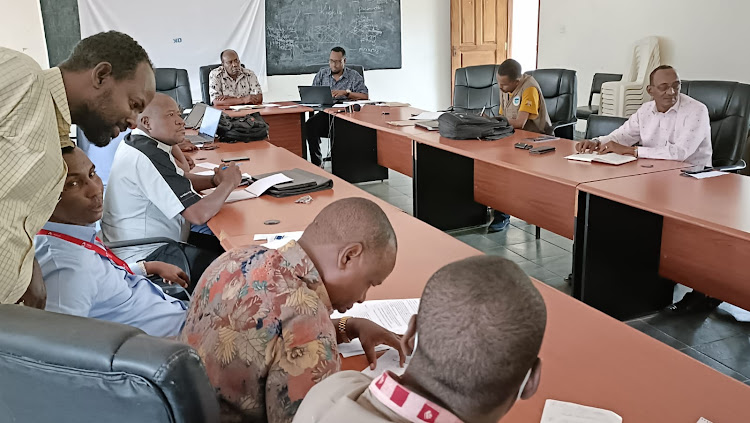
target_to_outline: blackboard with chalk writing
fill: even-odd
[[[390,69],[401,68],[401,23],[400,0],[267,0],[265,4],[266,12],[266,50],[268,75],[298,74],[315,72],[314,65],[327,64],[331,47],[340,46],[347,50],[347,63],[362,65],[366,69]]]

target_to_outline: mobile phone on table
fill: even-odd
[[[539,146],[541,147],[536,147],[529,150],[530,155],[531,154],[537,154],[537,155],[549,153],[555,151],[555,147],[553,146]]]
[[[234,157],[222,158],[221,161],[225,163],[240,161],[245,161],[250,160],[250,158],[245,156],[237,156],[239,157]]]
[[[534,147],[530,144],[519,142],[515,144],[514,143],[514,147],[520,149],[529,150],[533,148]]]
[[[682,170],[682,173],[689,175],[702,173],[712,171],[715,169],[712,167],[696,166],[691,168]]]

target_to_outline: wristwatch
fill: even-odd
[[[346,322],[352,317],[348,316],[344,316],[339,319],[338,326],[338,331],[341,336],[342,342],[347,343],[351,341],[347,335],[346,332]]]
[[[347,88],[346,93],[347,96],[351,94],[352,92],[349,88],[348,90]]]

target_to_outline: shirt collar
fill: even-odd
[[[290,265],[294,270],[295,275],[305,282],[310,289],[315,291],[328,310],[329,314],[333,312],[332,305],[329,296],[318,271],[315,267],[313,262],[304,250],[296,241],[292,240],[277,250]]]
[[[461,420],[449,411],[429,400],[403,386],[394,375],[387,371],[379,377],[373,380],[368,388],[372,396],[392,411],[408,421],[416,423],[461,423]]]
[[[95,224],[85,226],[68,224],[53,222],[47,222],[43,228],[50,231],[60,233],[80,239],[84,241],[91,242],[95,241],[97,230]]]
[[[156,141],[157,148],[165,152],[171,156],[172,147],[152,137],[144,131],[139,128],[136,128],[131,131],[132,136],[140,135],[138,136],[144,136],[152,140]]]
[[[63,82],[61,72],[59,68],[55,67],[43,71],[44,77],[51,89],[50,91],[55,105],[61,116],[68,125],[71,125],[71,116],[67,96]]]

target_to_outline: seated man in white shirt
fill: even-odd
[[[424,290],[417,315],[412,318],[407,332],[402,339],[405,351],[415,349],[410,363],[401,377],[387,371],[374,379],[359,372],[345,371],[331,375],[309,390],[295,416],[294,423],[353,422],[451,422],[496,422],[507,414],[516,401],[532,397],[539,386],[541,374],[541,361],[538,356],[546,325],[546,306],[541,296],[528,277],[517,265],[503,258],[490,256],[476,256],[444,266],[431,277]]]
[[[232,164],[215,170],[215,176],[200,176],[184,172],[173,157],[173,146],[184,140],[185,128],[177,104],[171,97],[159,93],[138,117],[137,127],[119,146],[115,155],[108,182],[101,225],[104,242],[130,241],[155,237],[165,237],[176,241],[185,242],[201,248],[184,251],[190,266],[190,278],[196,282],[205,268],[223,251],[214,236],[190,231],[190,224],[203,225],[218,212],[231,192],[240,184],[242,176],[238,166]],[[179,265],[185,260],[176,261],[174,255],[181,256],[173,244],[149,244],[114,249],[118,255],[128,261],[162,261]],[[197,193],[210,188],[216,188],[211,194],[202,197]]]
[[[238,55],[233,49],[223,51],[220,55],[222,65],[210,71],[209,78],[209,95],[213,106],[227,106],[249,104],[261,104],[263,100],[262,88],[256,75],[252,70],[244,68],[241,63]]]
[[[601,154],[610,152],[644,158],[682,161],[696,165],[710,167],[712,163],[712,150],[710,121],[707,108],[704,104],[680,92],[681,82],[676,70],[667,65],[661,65],[652,72],[647,90],[654,100],[645,103],[623,125],[609,135],[579,142],[576,146],[578,152],[595,151]]]

